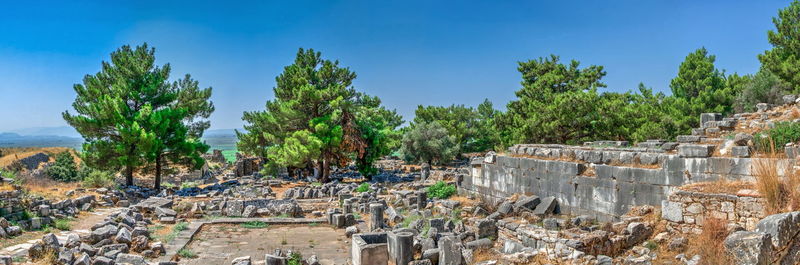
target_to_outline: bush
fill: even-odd
[[[296,252],[293,252],[289,257],[288,262],[287,260],[287,265],[302,265],[303,263],[303,258],[301,254]]]
[[[443,181],[439,181],[428,188],[428,192],[427,193],[429,197],[433,198],[444,199],[448,198],[456,193],[456,187],[452,184],[448,184]]]
[[[68,151],[64,151],[56,155],[55,162],[46,169],[45,173],[51,178],[55,180],[67,182],[79,181],[77,167],[72,154]]]
[[[184,249],[179,250],[177,254],[181,257],[186,258],[193,259],[198,257],[198,255],[192,251],[184,248]]]
[[[777,122],[775,127],[755,135],[754,140],[756,149],[763,152],[782,151],[787,143],[793,143],[800,140],[800,123],[790,122]]]
[[[71,230],[71,220],[69,219],[63,218],[65,219],[56,219],[54,222],[54,227],[58,229],[63,231],[67,231]]]
[[[356,192],[365,192],[369,191],[370,186],[367,182],[361,184],[356,188]]]
[[[83,186],[91,188],[98,188],[109,187],[113,185],[114,181],[114,177],[108,172],[103,171],[94,169],[90,169],[88,174],[82,179]]]

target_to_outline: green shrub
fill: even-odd
[[[89,169],[87,175],[82,179],[83,186],[93,188],[105,188],[113,186],[114,182],[114,178],[111,173],[104,171],[93,169]]]
[[[289,257],[287,264],[288,265],[302,265],[303,263],[303,259],[301,254],[296,252],[293,252]]]
[[[46,169],[45,172],[49,177],[55,180],[67,182],[79,181],[78,174],[78,170],[72,154],[68,151],[64,151],[56,155],[55,162]]]
[[[179,250],[177,254],[181,257],[186,258],[193,259],[198,257],[198,255],[192,251],[184,248],[184,249]]]
[[[370,186],[368,182],[367,184],[366,182],[361,184],[356,188],[356,192],[365,192],[369,191]]]
[[[429,187],[427,193],[429,197],[433,198],[444,199],[448,198],[456,193],[456,187],[452,184],[448,184],[443,181],[439,181],[433,185]]]
[[[178,232],[186,230],[188,227],[188,223],[186,222],[180,222],[173,227],[173,231],[177,231]]]
[[[765,152],[769,152],[773,151],[773,145],[776,152],[782,151],[787,143],[792,143],[800,141],[800,123],[790,122],[777,122],[775,127],[757,134],[754,137],[755,146],[758,151]]]
[[[73,220],[66,218],[62,218],[64,219],[56,219],[54,222],[54,227],[58,229],[63,231],[67,231],[71,230],[71,221]]]
[[[162,188],[169,189],[175,188],[176,186],[175,184],[168,182],[166,182],[161,184]]]

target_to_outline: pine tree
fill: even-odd
[[[275,99],[266,102],[266,111],[245,112],[243,116],[245,132],[237,132],[238,141],[237,146],[242,152],[267,158],[273,171],[279,167],[286,166],[291,174],[297,169],[305,168],[307,172],[312,166],[316,166],[323,182],[327,181],[330,165],[335,164],[342,166],[349,161],[351,152],[364,153],[365,144],[356,125],[355,117],[358,106],[356,100],[358,94],[352,86],[352,81],[356,78],[356,74],[345,67],[339,67],[339,61],[322,60],[321,53],[300,48],[293,64],[285,67],[283,72],[276,78]]]
[[[800,86],[800,1],[795,0],[785,9],[779,10],[778,17],[773,17],[773,23],[777,29],[768,31],[768,39],[773,48],[766,51],[758,57],[761,62],[763,67],[778,76],[782,80],[788,83],[795,92]]]
[[[94,75],[85,76],[82,84],[77,84],[73,87],[77,94],[73,107],[77,114],[73,115],[67,111],[63,113],[63,118],[85,138],[83,160],[93,167],[108,170],[124,170],[127,185],[133,185],[133,172],[153,164],[156,170],[155,189],[160,187],[161,169],[165,158],[199,168],[204,161],[198,156],[207,150],[208,146],[198,140],[209,124],[205,120],[213,110],[213,105],[208,99],[211,94],[211,88],[201,90],[197,89],[196,84],[188,75],[174,84],[168,82],[170,71],[169,63],[160,67],[155,64],[155,49],[144,44],[135,48],[126,45],[111,53],[111,62],[103,62],[101,71]]]

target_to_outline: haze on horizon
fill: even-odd
[[[146,42],[155,48],[160,64],[171,63],[173,79],[189,72],[204,87],[213,86],[216,111],[211,117],[212,129],[240,128],[242,111],[263,109],[265,101],[272,98],[274,79],[293,59],[299,47],[320,50],[325,58],[338,60],[358,74],[355,89],[380,97],[388,107],[396,109],[408,120],[412,119],[417,105],[479,104],[486,97],[502,110],[520,87],[516,62],[556,54],[564,61],[576,58],[582,66],[603,65],[609,74],[602,81],[609,86],[603,90],[620,92],[635,89],[640,81],[658,91],[669,93],[669,80],[675,76],[680,63],[688,53],[704,45],[717,59],[716,66],[730,73],[748,74],[756,72],[760,64],[755,56],[770,48],[766,36],[777,10],[788,5],[789,1],[628,1],[571,2],[529,1],[490,2],[466,1],[451,3],[424,1],[407,1],[377,4],[371,1],[294,1],[287,3],[241,2],[235,5],[190,1],[163,3],[159,1],[113,2],[102,1],[75,3],[52,1],[6,3],[0,14],[0,105],[0,132],[35,127],[57,127],[66,125],[61,116],[74,100],[73,84],[81,82],[84,75],[96,73],[112,51],[125,44],[136,45]]]

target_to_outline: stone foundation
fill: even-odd
[[[748,230],[754,230],[759,220],[766,216],[765,211],[765,202],[763,198],[759,198],[726,194],[716,194],[682,191],[677,191],[668,197],[668,200],[663,202],[662,207],[662,218],[668,221],[669,228],[678,230],[684,233],[700,233],[702,230],[702,226],[706,218],[716,218],[727,220],[729,224],[736,224]]]

